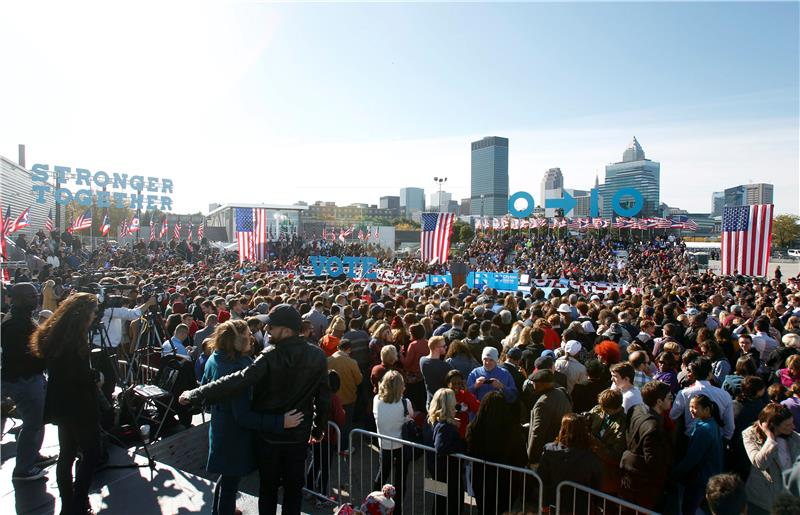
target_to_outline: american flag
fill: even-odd
[[[190,242],[192,241],[192,237],[193,225],[190,219],[188,222],[188,241]]]
[[[379,239],[379,228],[377,227],[374,228],[374,232],[373,239],[377,242]]]
[[[132,218],[129,224],[128,225],[128,233],[138,232],[140,229],[140,220],[138,214],[137,214],[132,217]]]
[[[322,240],[325,241],[327,240],[327,227],[325,226],[323,226],[322,235]]]
[[[669,220],[670,224],[670,228],[685,230],[696,231],[698,227],[697,223],[686,215],[675,215]]]
[[[436,262],[445,263],[448,258],[449,249],[452,230],[455,219],[455,215],[451,213],[422,213],[421,247],[422,253],[421,260],[428,262]]]
[[[29,227],[29,209],[31,208],[26,208],[16,219],[13,223],[10,228],[7,232],[7,234],[11,234],[25,227]]]
[[[723,212],[721,253],[722,267],[722,275],[738,274],[752,276],[763,276],[767,274],[771,244],[773,209],[773,204],[762,204],[758,205],[725,207]]]
[[[54,229],[54,221],[52,215],[52,207],[49,211],[49,212],[48,216],[45,222],[45,230],[49,233],[51,233]]]
[[[168,224],[166,216],[165,216],[163,220],[161,230],[159,234],[159,238],[163,238],[167,235],[168,229]]]
[[[205,220],[198,225],[197,232],[197,236],[198,240],[202,240],[204,237],[204,230]]]
[[[156,238],[156,228],[155,221],[151,219],[150,224],[150,241],[154,241]]]
[[[123,237],[127,235],[127,219],[124,219],[120,221],[118,228],[118,237]]]
[[[258,261],[265,260],[267,255],[268,227],[268,223],[267,210],[262,208],[236,208],[236,231],[240,263],[246,260],[253,261]]]
[[[108,211],[105,211],[102,223],[100,227],[100,231],[103,236],[107,236],[108,233],[110,229],[110,224],[108,215]]]
[[[10,278],[9,271],[7,265],[6,244],[4,230],[4,224],[8,222],[7,218],[10,207],[6,217],[2,217],[2,211],[0,211],[0,268],[2,268],[2,283],[10,283]]]
[[[11,220],[11,208],[8,204],[3,221],[4,219],[4,224],[0,226],[2,230],[3,235],[8,235],[10,230],[13,223]]]
[[[180,221],[176,221],[176,222],[173,229],[173,237],[176,239],[180,239],[181,228]]]
[[[80,216],[75,220],[72,226],[73,231],[89,228],[92,226],[92,211],[90,207]]]
[[[364,240],[364,234],[363,230],[359,229],[358,233],[357,238],[362,241]]]

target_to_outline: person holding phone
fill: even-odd
[[[501,392],[508,403],[512,403],[518,398],[518,392],[512,376],[508,371],[501,367],[497,367],[497,361],[499,357],[497,349],[486,346],[482,352],[482,358],[483,366],[475,368],[469,375],[467,381],[467,389],[475,394],[479,401],[490,392],[497,391]]]

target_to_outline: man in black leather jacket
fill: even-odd
[[[281,414],[298,409],[305,416],[299,426],[276,433],[261,431],[258,436],[258,456],[260,477],[259,514],[276,514],[278,487],[282,484],[284,489],[282,513],[291,515],[300,513],[304,480],[304,464],[309,443],[320,440],[327,425],[331,401],[325,353],[319,348],[309,344],[300,335],[301,317],[298,311],[288,304],[280,304],[270,311],[266,324],[272,347],[262,353],[249,367],[181,395],[180,400],[182,404],[205,402],[212,403],[234,396],[252,386],[253,390],[252,409],[258,413]]]

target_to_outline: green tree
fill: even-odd
[[[471,225],[465,223],[461,226],[460,233],[460,237],[462,242],[467,242],[471,241],[474,237],[474,231]]]
[[[775,217],[773,221],[773,244],[781,249],[789,246],[800,237],[800,217],[788,214],[782,214]]]

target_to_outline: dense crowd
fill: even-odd
[[[209,471],[221,475],[213,496],[215,513],[234,513],[239,477],[260,470],[259,504],[263,513],[274,513],[279,483],[283,485],[283,511],[300,512],[302,487],[329,494],[327,457],[337,443],[349,455],[349,432],[358,427],[389,437],[420,440],[438,451],[433,474],[447,482],[451,499],[461,499],[462,486],[475,495],[481,514],[510,510],[522,494],[517,481],[499,481],[496,467],[473,468],[467,485],[459,462],[446,457],[457,452],[495,463],[533,468],[543,481],[545,503],[555,505],[555,486],[569,480],[665,513],[693,513],[701,507],[713,513],[767,513],[796,501],[788,493],[798,494],[800,437],[793,429],[800,423],[800,278],[769,280],[720,276],[697,270],[680,242],[661,239],[625,243],[607,238],[476,238],[457,255],[476,270],[523,272],[533,277],[622,282],[634,287],[599,294],[566,290],[511,292],[448,286],[418,288],[361,281],[304,279],[274,272],[298,272],[311,255],[375,255],[383,267],[432,273],[447,269],[366,245],[286,239],[272,246],[270,262],[242,265],[232,256],[203,245],[183,251],[174,246],[99,248],[85,258],[82,274],[100,265],[104,293],[126,295],[123,307],[102,310],[111,350],[123,357],[135,352],[139,317],[153,308],[163,315],[162,360],[173,362],[183,377],[179,423],[191,424],[192,406],[204,401],[211,405]],[[42,477],[41,423],[58,423],[61,448],[57,472],[62,498],[74,513],[85,513],[97,435],[91,424],[76,425],[69,408],[104,393],[96,387],[78,329],[89,330],[97,304],[90,294],[72,294],[73,269],[55,266],[44,280],[23,276],[10,290],[11,308],[3,324],[3,391],[15,399],[24,419],[14,477]],[[394,484],[395,513],[402,513],[408,465],[399,443],[383,439],[374,485]],[[51,386],[34,401],[24,395],[31,381],[44,383],[44,371]],[[562,501],[567,512],[587,509],[580,495]],[[460,503],[436,503],[436,513],[460,513]],[[76,450],[85,453],[73,485],[70,471]],[[339,443],[325,430],[330,419],[342,429]],[[309,445],[314,459],[310,472],[303,469]],[[60,279],[58,295],[51,292],[52,278]],[[142,292],[164,292],[159,301]]]

